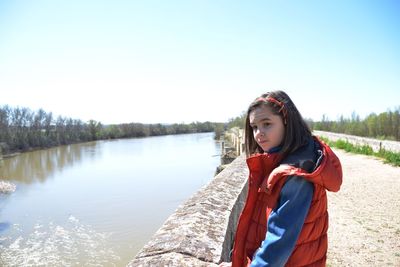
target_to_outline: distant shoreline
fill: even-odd
[[[89,141],[75,142],[70,143],[66,144],[60,144],[52,146],[44,147],[40,147],[30,148],[23,150],[11,151],[7,153],[1,153],[0,151],[0,160],[2,159],[11,158],[19,155],[23,153],[36,151],[49,149],[52,148],[70,145],[86,143],[100,141],[114,140],[123,139],[131,139],[144,138],[151,137],[164,136],[173,135],[194,134],[207,133],[211,133],[214,131],[208,131],[206,132],[183,133],[166,134],[158,135],[153,135],[137,137],[131,137],[113,138],[101,139]]]

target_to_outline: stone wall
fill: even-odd
[[[244,154],[237,158],[200,190],[177,209],[144,247],[128,265],[136,267],[141,266],[218,266],[218,263],[229,260],[229,255],[231,248],[238,218],[244,203],[247,190],[246,182],[248,177],[248,170],[246,164]]]
[[[340,139],[347,141],[350,143],[357,145],[366,145],[370,146],[376,153],[381,148],[394,152],[400,153],[400,142],[384,140],[381,140],[369,138],[350,135],[336,133],[321,131],[313,131],[314,134],[320,136],[325,137],[333,141],[336,141]]]

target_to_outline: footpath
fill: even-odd
[[[343,167],[343,183],[340,191],[336,193],[328,193],[328,210],[330,215],[328,259],[327,266],[400,266],[400,168],[385,164],[379,159],[372,157],[347,153],[342,150],[333,149],[340,159]]]

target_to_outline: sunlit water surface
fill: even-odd
[[[0,179],[17,184],[17,191],[8,195],[0,195],[0,266],[125,266],[163,223],[176,208],[211,179],[219,162],[220,145],[214,141],[212,133],[204,133],[94,142],[72,145],[25,153],[15,157],[5,159],[0,162]]]

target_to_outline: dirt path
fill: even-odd
[[[347,153],[336,148],[335,152],[341,160],[344,174],[341,190],[337,193],[328,193],[330,220],[328,258],[327,266],[393,266],[400,267],[400,167],[383,164],[381,160],[371,157]]]

